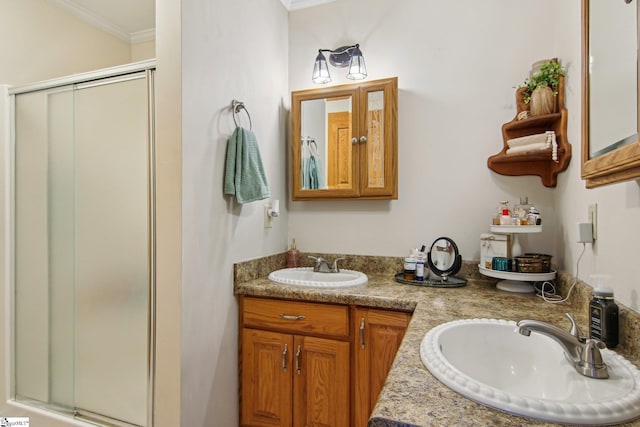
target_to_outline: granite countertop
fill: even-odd
[[[450,389],[432,376],[420,359],[420,344],[425,334],[436,325],[462,318],[494,318],[518,321],[526,318],[546,321],[567,329],[569,324],[563,313],[568,311],[573,312],[579,325],[586,329],[587,322],[586,313],[578,313],[565,304],[549,304],[532,294],[515,294],[497,290],[493,282],[471,279],[464,287],[450,288],[421,287],[397,283],[392,274],[374,273],[369,275],[369,282],[366,286],[338,289],[315,289],[275,284],[264,277],[235,283],[235,294],[348,304],[411,311],[413,315],[368,425],[372,427],[403,426],[472,426],[485,425],[534,426],[549,426],[554,424],[508,414],[470,400]],[[620,349],[620,353],[638,366],[638,361]],[[640,420],[623,425],[640,427]]]

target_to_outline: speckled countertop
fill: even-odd
[[[507,426],[548,426],[552,424],[508,414],[467,399],[438,381],[424,366],[419,355],[421,341],[428,331],[439,324],[462,318],[493,318],[517,321],[526,318],[548,321],[564,328],[569,327],[564,312],[571,311],[584,330],[587,324],[584,301],[573,301],[572,305],[562,304],[549,304],[532,294],[515,294],[496,290],[495,281],[482,280],[468,262],[461,273],[470,278],[465,287],[451,288],[424,287],[400,284],[395,281],[393,272],[397,270],[397,259],[365,259],[358,269],[355,263],[344,267],[365,271],[370,279],[366,286],[338,289],[314,289],[275,284],[267,279],[265,274],[282,266],[283,258],[276,256],[264,259],[258,268],[255,261],[235,266],[235,294],[347,304],[412,311],[413,316],[369,422],[369,427],[405,426]],[[634,314],[629,331],[621,332],[621,345],[615,350],[638,366],[637,337],[637,318]],[[623,425],[640,426],[640,420]],[[626,310],[621,310],[621,318],[628,318]],[[623,333],[633,333],[634,336],[623,337]],[[578,298],[586,292],[575,292]]]

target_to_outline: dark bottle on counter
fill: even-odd
[[[613,348],[618,344],[619,336],[619,332],[618,307],[614,301],[614,293],[610,288],[602,287],[596,287],[593,292],[593,298],[589,304],[589,314],[590,338],[599,340],[605,343],[608,348]]]

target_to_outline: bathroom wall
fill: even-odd
[[[150,59],[156,58],[155,46],[156,44],[155,40],[154,40],[131,44],[131,62],[135,62]]]
[[[131,48],[129,43],[88,25],[70,14],[52,5],[46,0],[0,0],[0,49],[4,65],[0,69],[0,83],[19,85],[124,64],[131,62]]]
[[[287,75],[288,54],[287,13],[279,0],[224,1],[220,0],[182,0],[182,181],[182,367],[181,426],[237,426],[237,322],[237,303],[233,295],[232,263],[283,251],[286,245],[287,216],[284,208],[286,197],[286,129],[288,117],[284,105],[288,96]],[[273,228],[263,228],[263,206],[269,199],[241,205],[222,193],[226,142],[235,127],[229,107],[233,98],[243,101],[251,116],[272,196],[282,201],[283,215],[273,221]],[[241,125],[248,126],[247,116],[241,111],[239,118]]]
[[[157,66],[155,81],[156,202],[156,292],[155,296],[156,342],[154,389],[154,427],[171,427],[180,425],[181,376],[180,378],[182,293],[181,280],[182,273],[181,262],[182,249],[181,210],[181,175],[182,171],[181,110],[181,66],[181,0],[156,0],[156,16]]]
[[[545,188],[538,177],[507,177],[496,174],[486,167],[487,158],[502,149],[501,126],[516,115],[514,87],[523,82],[533,62],[557,55],[554,30],[526,31],[527,23],[554,20],[547,12],[556,5],[553,1],[466,0],[455,2],[428,0],[404,0],[398,3],[379,0],[342,0],[328,4],[290,13],[290,58],[289,81],[291,90],[315,87],[310,78],[317,49],[360,43],[369,73],[368,80],[398,75],[399,93],[399,198],[395,201],[290,202],[289,238],[295,237],[301,250],[376,255],[403,256],[412,247],[429,244],[441,236],[449,236],[456,241],[465,260],[479,259],[479,234],[487,231],[493,214],[500,200],[518,201],[524,195],[541,211],[545,226],[542,235],[524,236],[521,240],[526,249],[550,253],[554,248],[554,236],[558,228],[553,189]],[[350,83],[345,70],[330,67],[334,84]]]
[[[455,239],[465,260],[479,259],[478,234],[487,231],[490,216],[499,200],[517,201],[523,194],[543,213],[543,233],[522,239],[525,249],[551,253],[557,266],[575,275],[575,264],[583,246],[575,242],[575,223],[587,220],[587,205],[598,203],[598,243],[588,246],[580,265],[579,277],[588,282],[590,273],[611,273],[617,299],[638,311],[637,291],[640,266],[635,259],[640,250],[637,236],[640,223],[640,184],[636,181],[587,191],[580,177],[581,136],[580,123],[580,2],[490,0],[480,3],[470,0],[455,2],[408,0],[396,3],[379,0],[345,0],[290,13],[290,58],[289,81],[291,90],[313,87],[310,77],[317,48],[333,48],[357,42],[361,45],[371,79],[393,76],[399,77],[399,197],[398,201],[310,202],[290,203],[289,238],[295,237],[301,250],[308,251],[404,256],[409,247],[430,243],[441,234]],[[560,174],[556,189],[544,188],[538,177],[508,177],[495,174],[486,167],[486,158],[502,149],[500,126],[515,117],[514,88],[526,78],[531,62],[556,56],[567,69],[566,92],[569,115],[568,136],[574,153],[568,170]],[[344,70],[330,68],[334,84],[348,83]],[[532,31],[531,23],[545,22],[544,31]]]
[[[588,283],[596,284],[590,277],[593,273],[611,275],[608,284],[614,289],[616,299],[636,311],[640,311],[640,305],[638,293],[640,289],[640,264],[637,259],[640,251],[640,179],[593,189],[586,189],[584,183],[580,178],[581,99],[580,94],[581,83],[580,70],[580,7],[578,2],[558,2],[556,8],[558,15],[563,17],[562,21],[556,22],[558,29],[557,48],[558,56],[569,60],[572,64],[568,97],[570,115],[568,125],[569,140],[573,142],[574,158],[567,172],[560,177],[558,190],[554,195],[554,203],[558,212],[559,232],[555,239],[555,253],[562,254],[564,269],[575,275],[577,261],[583,249],[582,244],[576,243],[576,222],[586,222],[588,205],[597,203],[597,241],[592,245],[588,244],[579,265],[579,277]]]

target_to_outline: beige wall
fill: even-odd
[[[156,57],[155,46],[156,45],[155,40],[151,41],[136,43],[131,44],[131,62],[136,62],[149,59],[152,59]]]
[[[0,51],[3,65],[0,69],[0,83],[19,85],[123,64],[131,62],[131,48],[129,44],[116,37],[94,28],[65,12],[53,6],[45,0],[0,0]]]
[[[181,407],[181,369],[180,365],[181,341],[182,285],[181,275],[182,243],[181,216],[182,157],[181,120],[182,116],[181,79],[181,15],[180,0],[156,0],[157,58],[155,114],[156,113],[156,221],[156,348],[154,390],[154,427],[172,427],[180,425]]]

